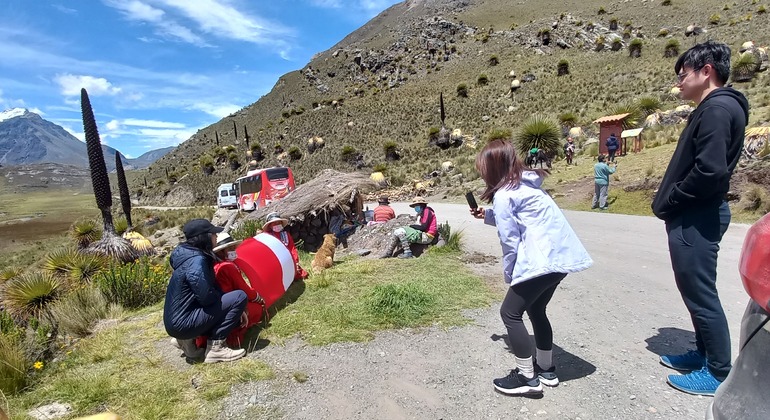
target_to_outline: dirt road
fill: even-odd
[[[658,364],[658,354],[683,351],[694,345],[691,323],[673,282],[663,224],[654,218],[600,213],[567,212],[567,217],[596,262],[592,269],[566,277],[548,309],[554,326],[555,346],[554,357],[562,383],[539,399],[504,396],[493,391],[491,379],[503,375],[514,366],[513,355],[507,352],[502,335],[506,332],[499,318],[499,304],[467,313],[475,322],[466,327],[386,331],[367,343],[310,347],[296,339],[283,346],[270,346],[249,356],[265,360],[277,369],[277,380],[242,385],[228,397],[221,418],[284,417],[294,419],[401,419],[702,419],[710,398],[681,394],[665,384],[665,376],[673,372]],[[740,319],[748,300],[737,274],[737,260],[748,225],[731,225],[721,245],[718,287],[731,329],[734,353],[737,348]],[[464,245],[467,252],[501,256],[495,229],[469,217],[466,205],[434,204],[439,220],[448,220],[454,229],[464,229]],[[503,294],[500,262],[492,264],[475,264],[474,270],[498,283]],[[294,371],[308,374],[308,380],[301,384],[291,378]],[[404,204],[394,204],[398,213],[412,211]]]

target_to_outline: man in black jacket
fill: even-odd
[[[694,101],[698,106],[689,117],[652,205],[655,215],[665,221],[671,259],[676,283],[694,325],[697,349],[682,355],[664,355],[659,359],[665,366],[688,373],[681,375],[669,375],[668,383],[678,390],[699,395],[713,395],[719,385],[727,376],[731,368],[731,346],[727,322],[716,288],[718,245],[729,224],[731,216],[725,197],[728,190],[731,176],[738,162],[743,145],[745,127],[748,122],[748,101],[740,92],[724,86],[730,74],[730,48],[723,44],[709,41],[694,46],[683,54],[676,63],[677,83],[683,99]]]

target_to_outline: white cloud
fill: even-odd
[[[150,128],[173,129],[181,129],[186,128],[186,125],[181,123],[163,121],[153,120],[146,120],[129,118],[122,121],[122,125],[144,127]]]
[[[29,111],[37,114],[41,116],[43,116],[46,114],[42,110],[36,107],[33,107],[28,109]]]
[[[115,95],[121,92],[121,88],[113,86],[110,82],[105,79],[86,75],[61,74],[56,76],[55,80],[62,89],[62,94],[66,96],[76,96],[80,95],[81,88],[85,88],[88,92],[89,96]]]
[[[341,8],[342,6],[342,0],[310,0],[310,3],[315,6],[325,8]]]
[[[180,24],[168,16],[165,11],[140,1],[136,0],[122,1],[124,0],[105,0],[105,4],[118,10],[129,19],[142,22],[147,22],[153,24],[158,35],[201,46],[209,46],[203,39],[188,28]]]
[[[66,131],[75,137],[79,140],[83,142],[85,142],[85,135],[83,132],[77,131],[73,129],[67,125],[62,124],[58,124]]]
[[[118,120],[114,120],[114,119],[110,121],[105,125],[106,130],[113,131],[120,129],[120,123]]]
[[[187,108],[201,111],[206,113],[210,115],[221,119],[230,115],[240,110],[243,107],[233,104],[219,104],[199,103],[195,103]]]
[[[60,12],[65,14],[74,15],[78,13],[79,12],[75,9],[69,8],[61,4],[56,4],[52,5],[52,7]]]

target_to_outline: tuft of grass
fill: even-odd
[[[417,321],[431,312],[436,303],[436,295],[426,290],[419,284],[415,282],[406,282],[397,284],[385,284],[375,286],[366,300],[367,309],[375,317],[395,326],[403,326],[412,325]]]
[[[308,375],[304,372],[296,371],[292,373],[292,376],[295,381],[299,383],[305,383],[308,379]]]
[[[286,294],[297,298],[293,303],[277,303],[277,307],[285,307],[279,314],[271,319],[270,325],[263,333],[272,341],[279,342],[298,334],[309,344],[320,345],[343,341],[363,341],[371,339],[374,331],[399,326],[419,327],[436,323],[443,325],[461,325],[468,322],[460,310],[488,305],[494,295],[482,280],[470,273],[457,257],[458,253],[441,253],[428,252],[413,260],[371,260],[349,259],[326,270],[320,275],[315,275],[306,283],[304,291],[296,290],[302,286],[294,284]],[[392,316],[398,310],[391,310],[384,292],[394,290],[404,292],[402,300],[422,303],[405,317]],[[440,276],[434,274],[439,271],[446,274]]]
[[[255,236],[265,223],[261,220],[245,219],[247,220],[240,220],[237,225],[237,227],[231,230],[230,233],[231,237],[236,240],[242,240],[251,237]]]
[[[90,218],[88,219],[82,219],[73,223],[70,229],[70,235],[75,241],[79,249],[85,249],[92,243],[101,238],[101,231],[99,226],[95,220]]]
[[[53,305],[51,310],[53,318],[57,321],[59,327],[62,331],[75,337],[84,337],[91,333],[91,329],[96,322],[107,317],[109,310],[107,301],[103,295],[98,289],[91,287],[80,287],[64,297]]]
[[[29,366],[24,350],[18,340],[13,336],[4,334],[0,334],[0,394],[12,395],[23,389],[27,381],[27,370]]]
[[[68,247],[62,247],[51,252],[45,257],[42,268],[54,275],[67,275],[72,269],[75,259],[78,259],[79,253],[75,250]]]
[[[752,185],[751,187],[747,188],[742,195],[738,206],[740,210],[751,212],[757,212],[763,215],[770,212],[770,195],[766,189],[759,185]]]
[[[60,280],[55,277],[50,273],[34,271],[34,272],[24,274],[8,282],[4,286],[4,290],[2,302],[6,311],[10,314],[21,319],[38,318],[43,314],[48,314],[51,304],[59,299],[63,291],[63,285]]]
[[[547,153],[555,154],[560,148],[560,130],[557,124],[549,118],[541,115],[535,115],[524,121],[514,139],[515,145],[519,154],[524,155],[532,148],[544,149]]]

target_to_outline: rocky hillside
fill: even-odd
[[[475,144],[497,129],[516,130],[528,118],[539,113],[555,122],[569,114],[569,125],[580,125],[589,137],[599,128],[590,123],[596,118],[616,112],[619,106],[652,97],[663,111],[684,105],[669,93],[674,79],[673,66],[676,56],[697,41],[713,39],[731,44],[737,57],[740,44],[749,39],[762,46],[770,43],[768,16],[758,3],[681,0],[566,1],[544,0],[536,2],[497,0],[409,0],[391,7],[328,50],[318,54],[303,68],[280,77],[269,94],[234,114],[202,130],[149,168],[146,182],[133,187],[148,202],[164,203],[164,197],[188,196],[192,202],[212,203],[215,185],[239,177],[253,158],[259,166],[290,165],[301,183],[325,168],[369,171],[382,169],[392,184],[399,185],[422,179],[440,168],[443,161],[452,160],[456,169],[455,177],[442,180],[442,186],[461,190],[464,183],[474,178],[473,161]],[[751,124],[756,125],[770,120],[770,93],[766,72],[735,86],[748,94],[752,108]],[[447,129],[457,129],[455,147],[439,148],[434,145],[441,122],[438,108],[440,92],[445,96]],[[666,130],[652,139],[663,143],[676,134],[676,130]],[[308,145],[309,139],[321,137],[323,147]]]

